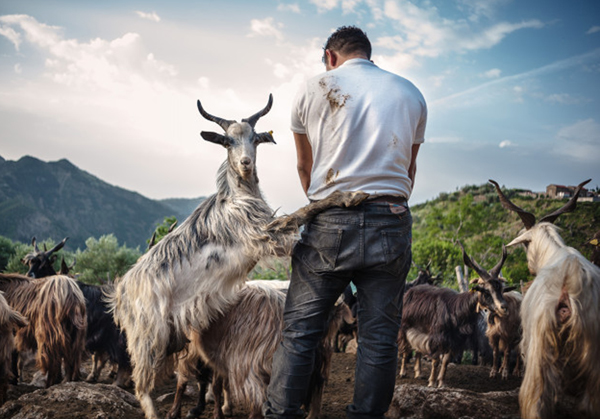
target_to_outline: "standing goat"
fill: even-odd
[[[259,260],[267,256],[289,254],[296,240],[297,226],[324,206],[353,205],[365,199],[367,194],[354,193],[320,201],[274,223],[273,211],[264,200],[259,189],[256,168],[256,149],[259,144],[274,141],[270,133],[255,133],[254,126],[271,109],[272,95],[269,100],[265,108],[239,123],[210,115],[197,103],[200,114],[205,118],[220,125],[226,135],[202,131],[201,135],[204,140],[221,145],[227,149],[227,159],[220,168],[217,177],[217,193],[207,198],[182,224],[153,247],[118,281],[110,300],[115,319],[127,336],[128,349],[132,361],[135,392],[147,419],[156,419],[157,415],[150,393],[155,386],[156,372],[160,371],[166,356],[182,349],[192,331],[202,332],[228,306],[233,303],[246,276]]]
[[[19,274],[0,274],[0,288],[12,308],[20,312],[29,320],[29,324],[16,333],[16,346],[18,351],[37,350],[37,363],[42,372],[47,374],[46,388],[59,383],[61,378],[61,365],[63,361],[66,375],[65,380],[72,381],[78,380],[82,354],[84,350],[86,329],[86,311],[84,297],[74,280],[66,276],[58,275],[44,278],[34,279]]]
[[[271,376],[273,355],[281,340],[283,328],[283,315],[285,299],[285,293],[271,286],[249,281],[240,291],[235,302],[205,330],[199,333],[193,332],[184,356],[180,359],[177,391],[173,406],[167,417],[172,418],[178,417],[181,405],[181,395],[184,391],[189,376],[198,364],[198,359],[202,359],[215,373],[215,411],[214,418],[222,418],[220,391],[224,384],[231,401],[237,405],[243,405],[247,407],[252,418],[262,417],[261,408],[266,399],[266,391]],[[337,305],[330,316],[327,335],[322,338],[312,376],[311,393],[306,403],[306,409],[310,411],[308,418],[316,419],[319,414],[324,383],[328,377],[332,348],[330,344],[333,335],[339,326],[342,311],[345,306]],[[200,410],[196,407],[194,412],[187,416],[192,417]]]
[[[521,304],[523,298],[521,294],[515,291],[504,292],[504,299],[507,305],[507,314],[501,317],[489,312],[487,320],[487,331],[485,332],[493,351],[492,368],[490,372],[490,377],[494,378],[500,371],[502,379],[508,379],[509,371],[509,361],[511,352],[516,349],[519,353],[519,344],[522,336],[520,312]],[[513,371],[513,375],[520,376],[520,364],[521,356],[518,352],[516,366]],[[501,351],[503,354],[503,360],[500,368],[498,371],[498,362]]]
[[[580,190],[589,180],[578,185],[574,195],[567,204],[536,222],[535,216],[512,203],[502,192],[498,184],[492,180],[504,208],[516,212],[526,228],[507,246],[513,246],[521,243],[526,246],[528,266],[535,279],[524,296],[521,309],[523,329],[522,351],[525,365],[524,377],[519,396],[521,416],[528,419],[554,417],[555,406],[562,393],[572,394],[578,399],[579,407],[583,414],[590,418],[600,418],[600,269],[585,258],[574,248],[566,246],[553,222],[560,215],[574,210]]]
[[[475,270],[481,276],[471,281],[475,285],[472,291],[460,293],[450,289],[426,285],[413,286],[404,296],[401,326],[398,337],[399,351],[402,357],[400,376],[406,376],[406,358],[413,347],[417,352],[415,367],[415,377],[420,377],[420,354],[429,354],[432,359],[431,373],[428,385],[443,387],[446,369],[452,355],[462,351],[466,342],[477,326],[479,308],[486,308],[500,316],[506,315],[506,303],[502,295],[503,281],[498,276],[507,255],[505,247],[500,261],[489,273],[469,257],[463,247],[463,257],[465,264]],[[442,361],[437,380],[435,375],[436,367]]]

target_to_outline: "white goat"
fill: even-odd
[[[274,224],[273,211],[264,200],[259,189],[255,163],[257,145],[264,142],[274,143],[271,133],[255,133],[255,123],[270,110],[273,101],[270,95],[267,107],[239,123],[219,118],[206,113],[198,100],[198,109],[203,117],[220,125],[225,131],[225,135],[209,132],[200,132],[203,139],[224,146],[227,150],[227,159],[219,170],[217,177],[217,193],[204,200],[189,218],[141,257],[116,285],[114,292],[109,298],[116,322],[127,335],[128,352],[131,356],[136,395],[147,418],[156,419],[157,415],[150,393],[154,388],[156,376],[168,354],[181,350],[192,331],[201,332],[234,301],[240,287],[255,264],[264,256],[289,254],[296,240],[297,226],[327,206],[354,205],[368,197],[363,193],[339,194],[310,205],[289,216],[277,218]]]
[[[519,395],[521,417],[529,419],[554,417],[556,402],[563,393],[570,394],[576,397],[583,415],[592,418],[600,418],[600,269],[588,261],[576,250],[565,245],[556,228],[552,223],[560,214],[574,210],[580,190],[589,180],[580,184],[573,197],[566,205],[541,219],[537,224],[534,215],[516,206],[505,197],[497,183],[490,180],[495,186],[501,202],[506,209],[517,212],[526,227],[508,246],[522,243],[527,247],[528,268],[536,277],[524,296],[521,309],[523,329],[522,351],[524,356],[525,372]]]

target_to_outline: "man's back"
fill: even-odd
[[[312,199],[321,199],[336,190],[360,190],[376,195],[399,195],[409,198],[412,186],[408,174],[412,145],[423,142],[426,117],[426,107],[424,99],[416,87],[406,79],[380,69],[367,59],[352,59],[337,68],[310,79],[297,98],[296,105],[292,112],[292,131],[307,134],[312,147],[314,162],[308,196]]]

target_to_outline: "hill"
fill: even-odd
[[[45,162],[27,155],[16,161],[9,161],[0,157],[0,234],[13,240],[28,243],[34,235],[39,239],[51,238],[57,242],[68,236],[71,249],[85,248],[85,240],[91,237],[98,238],[103,235],[113,233],[121,244],[144,249],[147,245],[146,241],[157,226],[168,216],[174,216],[179,220],[186,218],[203,198],[191,199],[173,199],[158,201],[147,198],[137,193],[113,186],[80,169],[65,159],[53,162]]]
[[[425,266],[431,261],[432,271],[443,275],[446,285],[456,285],[455,267],[462,264],[462,254],[456,241],[461,241],[470,256],[484,268],[491,269],[501,258],[502,244],[506,244],[516,237],[523,226],[517,215],[502,208],[493,186],[490,184],[466,186],[452,193],[442,193],[435,199],[412,207],[413,223],[413,261],[420,266]],[[554,224],[562,229],[561,234],[567,245],[574,247],[587,257],[591,254],[591,247],[584,244],[600,229],[600,202],[578,202],[575,212],[561,215]],[[563,206],[568,200],[552,199],[543,194],[538,194],[534,197],[525,191],[517,189],[504,190],[506,195],[518,206],[536,215],[537,219]],[[532,278],[528,271],[523,246],[508,249],[508,257],[504,265],[503,274],[509,281],[517,284],[522,280],[526,282]],[[415,276],[414,269],[409,278]]]

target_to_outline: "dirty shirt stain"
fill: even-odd
[[[335,179],[339,176],[339,170],[337,171],[335,171],[331,168],[330,168],[327,173],[325,182],[327,185],[331,185],[335,183]]]
[[[323,90],[325,97],[329,103],[331,111],[334,112],[339,109],[345,106],[346,102],[352,97],[348,94],[342,94],[339,86],[337,85],[335,77],[323,77],[319,82],[319,87]]]

